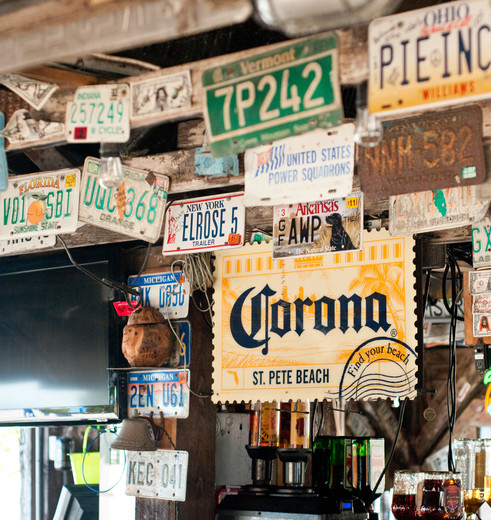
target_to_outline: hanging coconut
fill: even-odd
[[[132,367],[152,367],[171,366],[176,357],[174,352],[176,349],[171,330],[160,311],[151,307],[143,307],[133,312],[129,317],[128,322],[123,331],[122,351],[124,356]]]

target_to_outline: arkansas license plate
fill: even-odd
[[[369,112],[399,113],[417,106],[427,107],[448,105],[475,99],[482,99],[491,97],[491,77],[489,70],[491,55],[491,8],[488,0],[479,0],[470,2],[451,2],[380,18],[370,23],[368,36],[370,72],[369,81]]]
[[[65,127],[67,141],[73,143],[90,143],[103,142],[113,143],[126,142],[130,135],[130,122],[129,113],[130,109],[129,98],[129,86],[122,84],[107,84],[101,85],[80,87],[76,90],[73,101],[67,104]]]
[[[173,501],[184,501],[186,497],[186,492],[188,461],[188,452],[179,450],[163,450],[159,449],[155,451],[127,451],[127,471],[126,494],[132,496],[161,499]]]
[[[95,158],[87,157],[84,163],[79,214],[81,221],[116,232],[153,243],[159,239],[165,211],[169,181],[168,177],[154,174],[148,171],[133,168],[123,165],[124,181],[117,189],[105,189],[100,186],[98,180],[98,175],[100,160]]]
[[[78,217],[78,206],[80,187],[80,171],[76,169],[62,170],[10,177],[7,190],[0,194],[0,220],[2,224],[0,232],[0,240],[15,239],[45,235],[71,233],[77,229]]]
[[[245,208],[243,203],[244,193],[232,193],[230,194],[183,200],[170,205],[165,223],[163,249],[163,254],[192,253],[202,251],[239,247],[243,245],[245,225]]]
[[[181,418],[187,418],[189,414],[189,399],[190,393],[189,388],[190,374],[190,370],[166,369],[151,371],[130,371],[128,374],[128,416],[132,417],[135,410],[141,415],[147,416],[152,412],[156,414],[163,413],[164,417]]]
[[[130,276],[128,282],[130,286],[141,290],[142,297],[141,306],[150,306],[159,309],[164,317],[172,319],[183,318],[187,317],[189,309],[189,303],[190,289],[189,282],[184,281],[184,276],[182,272],[178,271],[174,272],[163,272],[147,274],[143,274],[136,281],[136,276]],[[132,301],[136,301],[136,296],[131,296]]]

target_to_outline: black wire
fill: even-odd
[[[405,412],[406,407],[408,400],[407,396],[402,403],[400,407],[399,418],[398,424],[395,436],[385,465],[373,489],[368,502],[364,505],[368,506],[372,503],[376,495],[376,491],[388,468],[392,460],[395,450],[399,435],[401,430]]]

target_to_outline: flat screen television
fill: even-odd
[[[118,319],[112,304],[117,294],[111,289],[90,278],[73,266],[64,251],[51,253],[0,258],[0,284],[2,295],[0,299],[0,425],[23,425],[28,426],[73,423],[115,422],[120,419],[122,410],[118,391],[120,372],[109,370],[124,363],[121,353]],[[117,248],[112,246],[73,250],[72,255],[78,263],[98,276],[117,280]]]

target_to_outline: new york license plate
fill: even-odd
[[[187,418],[189,414],[189,386],[190,374],[189,370],[170,369],[150,370],[135,371],[131,370],[128,374],[128,416],[132,417],[135,410],[141,415],[149,415],[151,411],[156,414],[163,413],[164,417],[181,418]]]

